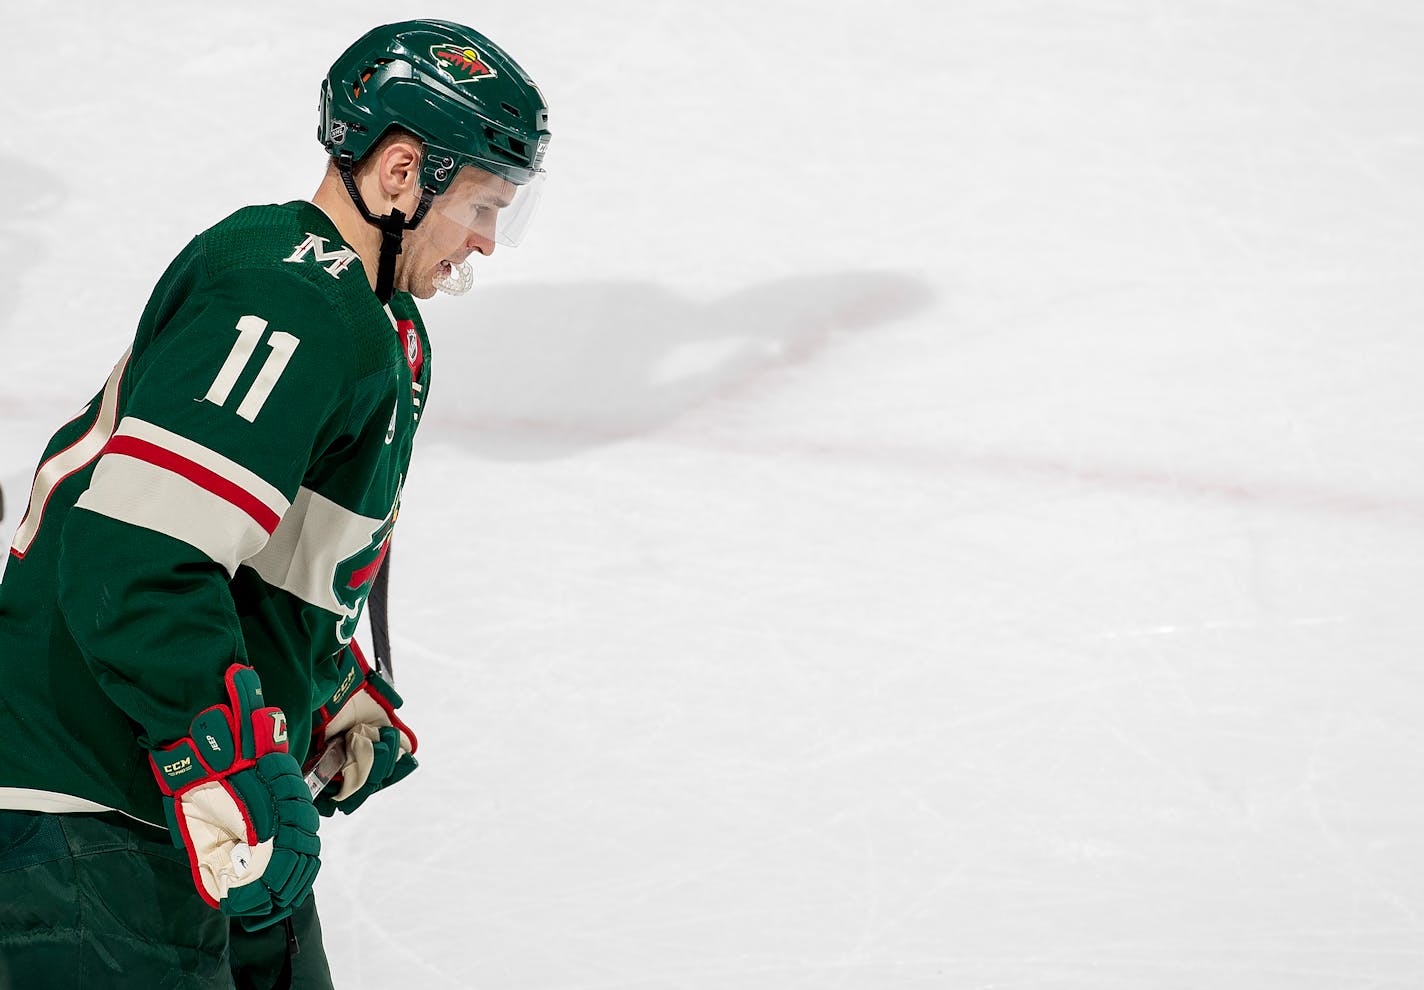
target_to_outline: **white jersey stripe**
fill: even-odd
[[[0,788],[0,808],[11,810],[36,811],[48,813],[95,813],[111,810],[107,806],[67,794],[36,789],[5,786]]]
[[[261,552],[246,562],[269,584],[287,591],[303,601],[345,618],[354,618],[356,613],[337,600],[333,586],[340,563],[371,547],[386,520],[360,515],[306,488],[298,492],[289,510]]]
[[[147,442],[195,463],[221,477],[252,496],[279,518],[288,510],[289,503],[279,490],[242,465],[198,443],[149,422],[129,416],[119,423],[115,436],[130,436]]]
[[[231,577],[243,560],[258,552],[267,541],[269,533],[249,512],[221,495],[173,471],[146,460],[120,454],[106,454],[96,465],[89,489],[78,499],[76,506],[183,541],[223,566]]]
[[[55,489],[62,481],[94,460],[113,433],[117,416],[120,382],[131,352],[127,349],[110,374],[100,398],[98,412],[92,425],[80,439],[42,464],[36,474],[27,511],[19,526],[12,544],[12,552],[19,557],[24,557],[38,533],[43,511]]]

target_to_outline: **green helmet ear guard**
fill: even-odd
[[[379,27],[364,35],[336,60],[323,83],[319,110],[318,139],[333,157],[347,151],[357,162],[390,129],[399,127],[419,137],[427,146],[421,179],[440,194],[463,165],[474,165],[518,185],[527,185],[540,170],[550,138],[547,107],[539,88],[511,57],[487,38],[472,29],[449,21],[412,20]]]

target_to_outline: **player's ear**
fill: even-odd
[[[383,192],[389,200],[393,201],[419,189],[421,150],[415,142],[401,139],[391,142],[382,152],[379,164],[379,176]]]

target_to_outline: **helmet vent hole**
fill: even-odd
[[[506,112],[517,119],[522,117],[518,108],[508,103],[502,103],[501,106]]]
[[[528,160],[527,144],[506,134],[497,131],[487,126],[484,131],[489,149],[497,155],[511,162],[522,164]]]
[[[353,99],[359,99],[363,91],[364,84],[368,82],[375,73],[377,69],[373,66],[369,66],[360,73],[359,81],[354,84],[352,90]]]

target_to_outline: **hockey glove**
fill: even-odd
[[[403,699],[381,675],[372,670],[354,641],[342,655],[337,691],[313,716],[312,766],[333,741],[340,739],[345,748],[345,763],[314,801],[319,813],[329,817],[338,809],[349,815],[374,793],[397,782],[416,769],[418,764],[413,755],[417,746],[415,735],[395,713]]]
[[[248,929],[263,928],[288,916],[308,895],[319,867],[318,816],[295,759],[288,754],[285,714],[278,708],[264,706],[259,678],[253,668],[234,663],[225,673],[228,705],[217,705],[198,714],[191,723],[191,736],[149,754],[153,770],[164,795],[169,827],[175,846],[186,849],[196,890],[209,905],[241,920]]]

